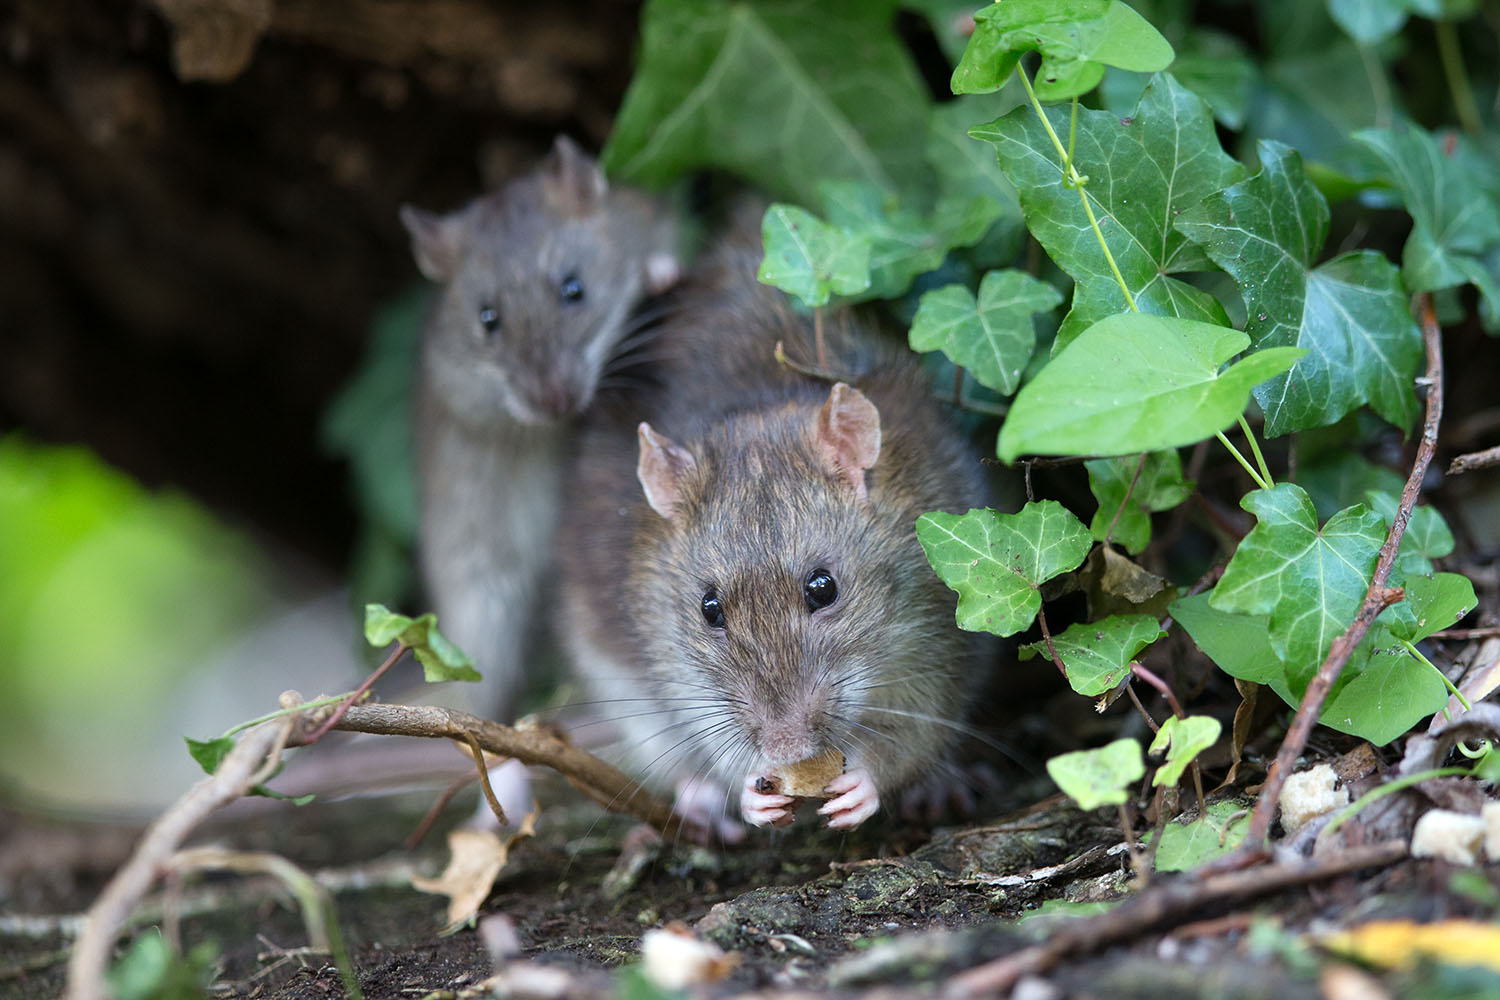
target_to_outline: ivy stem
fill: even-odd
[[[1083,208],[1108,264],[1123,293],[1130,310],[1139,313],[1139,307],[1108,246],[1085,190],[1088,178],[1078,173],[1073,163],[1070,150],[1065,149],[1059,137],[1046,116],[1022,67],[1018,65],[1016,71],[1031,104],[1060,157],[1060,165],[1063,172],[1063,185],[1077,190]],[[1076,128],[1076,99],[1073,111]],[[1070,144],[1073,137],[1070,133]]]
[[[365,679],[363,683],[348,695],[323,724],[304,738],[304,744],[310,744],[316,741],[338,724],[350,707],[358,701],[373,685],[376,681],[396,663],[409,647],[398,642],[385,661]]]
[[[1270,486],[1274,486],[1274,480],[1262,453],[1257,440],[1243,414],[1238,419],[1240,427],[1248,442],[1264,481]]]
[[[1434,21],[1434,26],[1440,59],[1457,114],[1464,131],[1470,135],[1476,136],[1482,133],[1483,127],[1477,104],[1470,85],[1454,23],[1444,18]]]
[[[1240,452],[1225,435],[1221,430],[1215,435],[1221,444],[1228,450],[1249,475],[1260,489],[1271,489],[1270,484],[1262,478],[1258,471],[1248,462]]]
[[[1392,115],[1391,110],[1392,103],[1389,84],[1385,77],[1381,66],[1370,45],[1362,43],[1356,45],[1369,84],[1375,109],[1375,123],[1377,128],[1390,128]]]
[[[1449,678],[1426,657],[1420,651],[1415,645],[1404,639],[1397,640],[1410,654],[1418,659],[1436,673],[1452,696],[1456,698],[1464,711],[1470,710],[1471,704],[1461,691],[1453,684]]]

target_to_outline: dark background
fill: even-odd
[[[604,141],[629,78],[639,5],[605,0],[569,3],[331,0],[305,3],[205,0],[105,3],[76,0],[22,0],[0,6],[0,429],[20,427],[40,441],[81,442],[152,487],[174,485],[202,498],[231,519],[304,552],[336,572],[346,564],[356,525],[345,468],[318,444],[318,423],[327,403],[359,361],[370,319],[379,307],[419,281],[395,212],[403,201],[446,210],[533,161],[563,131],[593,150]]]

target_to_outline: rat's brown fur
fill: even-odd
[[[810,321],[793,313],[781,294],[754,282],[758,248],[734,245],[703,265],[654,348],[661,365],[658,385],[601,399],[581,438],[580,455],[568,482],[560,541],[561,595],[557,624],[579,670],[603,698],[616,702],[626,741],[658,777],[714,776],[734,788],[752,767],[799,761],[835,745],[872,775],[883,796],[929,776],[954,740],[978,685],[988,643],[955,627],[953,596],[929,569],[913,531],[918,515],[933,510],[961,512],[985,502],[980,462],[931,396],[925,379],[907,352],[884,343],[852,312],[836,312],[825,319],[828,367],[872,402],[879,414],[878,457],[866,475],[867,498],[831,462],[817,427],[834,381],[797,373],[772,358],[778,340],[795,361],[810,366],[816,354]],[[637,425],[641,420],[692,457],[677,479],[670,519],[649,507],[637,477]],[[827,569],[838,582],[838,600],[813,614],[804,600],[803,582],[812,569]],[[700,603],[711,586],[721,597],[726,628],[707,626]]]

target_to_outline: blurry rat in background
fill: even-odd
[[[403,206],[401,213],[419,270],[442,288],[423,335],[415,433],[420,484],[420,560],[422,576],[444,632],[471,656],[485,680],[460,692],[467,706],[481,715],[507,721],[522,684],[539,586],[546,571],[559,502],[560,474],[574,418],[588,408],[613,359],[631,350],[632,314],[642,300],[677,281],[676,229],[669,209],[635,190],[609,185],[599,165],[566,137],[560,137],[540,167],[447,216]]]
[[[744,226],[709,252],[679,292],[679,307],[663,322],[654,345],[656,383],[606,390],[586,418],[567,486],[557,552],[560,575],[557,628],[575,667],[612,715],[644,781],[676,787],[678,811],[728,841],[744,838],[744,828],[730,816],[730,792],[745,822],[781,827],[793,821],[798,801],[782,791],[778,769],[825,756],[836,761],[820,812],[833,828],[855,828],[899,793],[925,800],[945,795],[957,772],[949,760],[975,693],[995,664],[996,644],[955,628],[953,595],[930,569],[913,530],[919,514],[982,507],[987,495],[978,455],[937,403],[910,352],[878,337],[850,310],[831,313],[821,343],[780,292],[755,281],[761,241]],[[818,375],[776,361],[778,343],[795,362],[827,369]]]
[[[589,407],[614,360],[636,349],[635,309],[646,299],[669,288],[679,277],[676,225],[668,207],[635,190],[609,185],[598,163],[561,135],[538,168],[447,216],[403,205],[401,213],[420,272],[442,287],[423,334],[415,428],[420,494],[419,558],[422,578],[444,633],[470,655],[484,679],[439,697],[483,716],[508,722],[525,681],[539,593],[545,581],[560,501],[561,474],[574,419]]]

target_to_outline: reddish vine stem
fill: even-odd
[[[1448,475],[1456,475],[1478,469],[1500,464],[1500,445],[1482,451],[1465,454],[1455,457],[1451,462],[1447,471]]]
[[[1361,609],[1347,630],[1334,641],[1327,657],[1308,686],[1292,724],[1269,771],[1253,811],[1245,839],[1246,851],[1254,853],[1264,847],[1279,801],[1282,786],[1303,751],[1328,694],[1354,650],[1381,611],[1404,598],[1403,592],[1385,588],[1426,471],[1434,455],[1442,410],[1443,367],[1440,329],[1430,295],[1422,292],[1417,298],[1428,365],[1424,382],[1427,388],[1426,415],[1417,453],[1388,536],[1380,551],[1375,570]],[[1250,856],[1236,853],[1209,867],[1220,870],[1249,862]]]
[[[337,726],[351,706],[358,702],[368,692],[375,682],[395,664],[406,651],[408,647],[399,643],[381,665],[368,676],[363,683],[344,700],[317,729],[305,737],[304,744],[314,743],[329,731]]]
[[[1186,715],[1178,700],[1167,684],[1153,672],[1136,662],[1131,662],[1131,668],[1132,674],[1144,681],[1157,690],[1164,698],[1175,716],[1184,719]]]
[[[1134,473],[1119,506],[1112,517],[1105,534],[1104,544],[1108,545],[1112,542],[1114,530],[1126,506],[1129,502],[1141,475],[1147,458],[1147,453],[1141,452]]]

